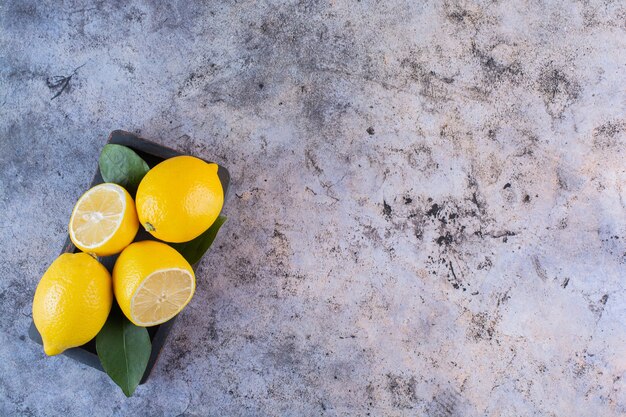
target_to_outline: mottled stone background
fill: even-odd
[[[0,416],[402,416],[447,417],[499,416],[606,417],[626,415],[626,4],[622,1],[271,1],[99,1],[95,2],[11,0],[0,3],[0,211]],[[107,376],[62,356],[49,358],[26,335],[31,319],[31,301],[38,279],[60,250],[73,204],[90,183],[101,147],[113,129],[123,129],[229,167],[234,187],[225,210],[230,218],[199,270],[197,295],[180,317],[149,381],[128,400]]]

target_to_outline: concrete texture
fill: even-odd
[[[1,4],[0,231],[0,416],[416,416],[439,417],[506,416],[626,416],[626,4],[618,1],[373,1],[197,2],[105,1],[93,2],[8,1]],[[197,295],[179,319],[149,382],[128,400],[105,375],[63,357],[48,358],[26,337],[35,285],[64,242],[71,207],[90,182],[100,150],[110,130],[122,128],[192,154],[218,161],[231,169],[234,192],[227,204],[228,221],[199,271]]]

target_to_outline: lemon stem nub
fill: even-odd
[[[144,225],[145,230],[149,232],[152,232],[156,230],[154,226],[147,222]]]

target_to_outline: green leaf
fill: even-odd
[[[151,342],[146,328],[135,326],[125,317],[115,303],[105,325],[96,337],[96,350],[101,363],[105,371],[110,377],[122,390],[128,398],[132,395],[144,374],[151,352]]]
[[[147,163],[131,149],[125,146],[114,144],[106,144],[102,150],[99,159],[99,166],[102,178],[106,182],[110,182],[118,184],[126,188],[128,192],[134,195],[141,180],[150,169]]]
[[[185,259],[192,265],[199,261],[212,244],[219,230],[228,218],[220,214],[213,224],[206,231],[196,238],[188,242],[178,243],[170,243],[171,246],[175,248],[178,252],[182,254]]]

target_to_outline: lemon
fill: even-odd
[[[166,160],[153,167],[144,177],[139,185],[136,197],[136,203],[139,220],[146,230],[158,239],[169,242],[185,242],[193,239],[201,234],[211,226],[218,216],[222,208],[224,198],[222,186],[217,173],[219,167],[215,164],[211,164],[191,156],[178,156]]]
[[[134,242],[123,250],[116,261],[113,271],[113,285],[115,296],[120,307],[129,320],[137,325],[146,327],[163,323],[169,320],[181,311],[191,299],[195,290],[195,276],[192,268],[182,255],[165,243],[153,241]]]
[[[72,241],[83,252],[92,253],[98,256],[106,256],[118,253],[132,242],[138,230],[139,225],[134,203],[129,193],[121,186],[111,183],[104,183],[95,186],[82,195],[74,207],[69,224],[69,234]]]
[[[35,292],[33,303],[33,320],[43,340],[44,350],[47,355],[57,355],[67,349],[85,344],[96,336],[105,323],[111,308],[113,296],[111,277],[106,268],[91,256],[85,253],[66,253],[59,256],[49,267],[42,277]]]

